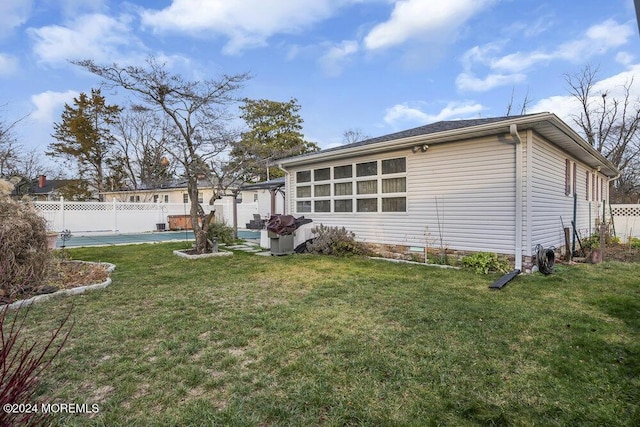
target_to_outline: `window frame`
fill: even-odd
[[[408,183],[408,156],[396,155],[375,160],[355,159],[350,162],[328,166],[310,166],[292,173],[293,179],[291,194],[295,197],[292,205],[295,212],[299,214],[307,213],[328,214],[336,213],[341,214],[408,214],[409,210]],[[387,202],[383,200],[404,198],[404,210],[383,210],[383,205],[388,206],[396,202]],[[399,179],[404,181],[404,191],[393,191],[383,192],[383,183],[387,182],[387,186],[402,188]],[[375,200],[376,210],[360,212],[358,208],[359,204],[363,210],[365,204],[371,205],[375,202],[362,200]],[[329,211],[317,211],[315,201],[322,202],[318,207],[326,208],[325,202],[329,201]],[[311,187],[311,192],[304,190],[304,196],[298,196],[300,187]],[[389,172],[390,162],[396,161],[394,168],[401,171],[395,172]],[[336,202],[342,207],[346,208],[350,205],[351,211],[336,210]],[[366,186],[370,186],[374,192],[359,192]],[[372,175],[362,174],[373,169],[374,163],[376,174]],[[347,192],[347,188],[351,189],[349,194],[337,194],[337,188],[342,192]],[[322,171],[320,179],[316,181],[316,171]],[[329,169],[329,179],[325,179],[326,175],[325,169]],[[362,170],[358,173],[358,165],[363,165]],[[388,166],[383,174],[383,163]],[[317,195],[316,189],[324,190]],[[370,180],[371,184],[360,184]],[[298,181],[298,177],[302,177],[303,181]],[[328,185],[328,193],[324,185]],[[402,163],[397,160],[403,159]],[[389,183],[396,181],[393,185]],[[310,176],[310,180],[305,179]]]

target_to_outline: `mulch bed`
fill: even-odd
[[[29,290],[15,297],[13,300],[21,300],[30,298],[37,295],[52,293],[60,290],[69,289],[81,286],[96,284],[106,281],[109,276],[107,271],[108,265],[106,264],[77,262],[73,261],[53,261],[50,274],[46,284],[36,289]],[[11,301],[4,296],[0,295],[0,304],[4,304]]]

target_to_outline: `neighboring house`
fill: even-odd
[[[564,249],[564,227],[571,227],[576,197],[576,227],[584,235],[593,231],[595,224],[602,219],[603,205],[608,198],[609,182],[620,174],[615,167],[553,113],[539,113],[530,115],[440,122],[335,148],[281,160],[280,165],[286,172],[287,213],[313,219],[315,224],[344,227],[355,233],[357,239],[376,246],[379,251],[406,257],[425,249],[439,250],[441,246],[458,253],[485,251],[509,255],[517,268],[530,267],[536,245]]]
[[[56,201],[60,199],[66,187],[77,187],[80,181],[77,179],[48,179],[44,174],[33,180],[23,179],[16,185],[12,194],[12,197],[16,199],[27,197],[32,200],[39,201]]]
[[[159,186],[154,188],[130,189],[102,192],[105,201],[110,201],[114,199],[120,202],[162,203],[189,203],[187,184],[186,180],[177,180]],[[207,181],[202,181],[198,182],[199,195],[198,199],[199,203],[207,205],[213,204],[214,198],[214,190],[212,185]]]

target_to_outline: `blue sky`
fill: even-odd
[[[67,61],[90,58],[101,64],[140,64],[152,54],[189,79],[213,78],[222,73],[250,72],[253,76],[240,93],[244,97],[282,101],[297,98],[301,106],[305,138],[327,148],[342,144],[344,130],[357,129],[372,137],[441,120],[504,115],[513,91],[516,113],[527,93],[530,101],[528,112],[552,111],[568,122],[575,107],[568,95],[564,74],[575,74],[588,63],[599,68],[598,90],[618,94],[625,82],[635,77],[634,95],[640,96],[640,39],[632,0],[270,0],[159,0],[155,1],[77,0],[2,0],[0,7],[0,101],[2,118],[8,121],[30,114],[16,129],[23,147],[44,150],[51,141],[52,124],[59,120],[65,102],[71,103],[74,96],[97,87],[100,81]],[[110,103],[123,103],[123,93],[106,94]]]

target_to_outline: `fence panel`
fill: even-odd
[[[620,237],[622,242],[628,241],[629,237],[635,237],[640,238],[640,204],[615,204],[611,206],[611,212],[617,236]]]
[[[189,215],[190,204],[174,203],[143,203],[119,202],[115,200],[111,202],[72,202],[61,200],[56,202],[48,201],[42,201],[32,202],[35,207],[46,221],[48,229],[58,231],[67,229],[76,234],[91,233],[130,233],[149,232],[157,229],[156,224],[162,223],[167,224],[169,215]],[[202,207],[207,214],[214,207],[206,205]]]

